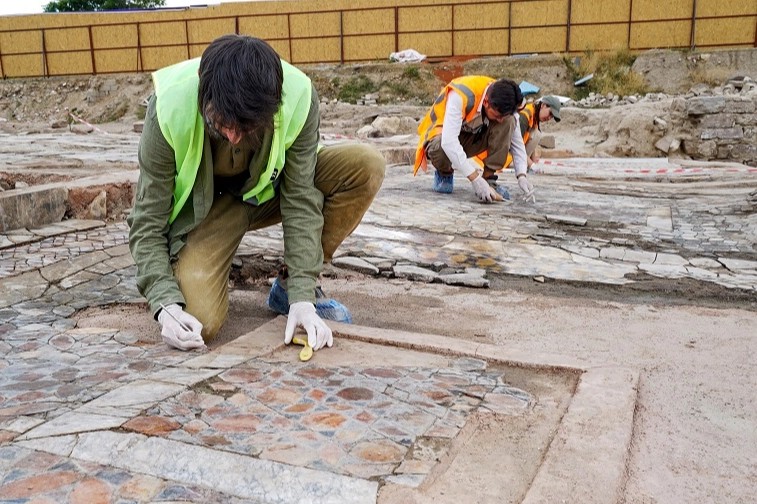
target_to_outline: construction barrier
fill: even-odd
[[[625,49],[636,51],[657,48],[707,49],[757,47],[757,1],[724,2],[720,0],[601,0],[510,0],[438,2],[431,0],[302,0],[245,2],[183,8],[87,13],[60,13],[0,17],[0,74],[1,78],[135,72],[150,71],[184,59],[199,56],[210,41],[225,33],[249,34],[267,40],[284,58],[294,64],[343,63],[387,59],[390,53],[412,48],[432,59],[469,56],[492,56],[543,53],[573,53]]]

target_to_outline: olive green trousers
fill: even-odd
[[[215,337],[225,321],[228,311],[228,282],[232,261],[246,231],[260,229],[281,222],[279,196],[259,206],[250,205],[229,194],[222,194],[215,199],[207,217],[189,233],[174,265],[174,273],[186,302],[186,311],[196,317],[203,325],[202,335],[206,343]],[[372,202],[382,183],[385,171],[385,160],[373,147],[360,144],[326,146],[319,152],[315,170],[315,185],[324,194],[322,244],[325,262],[329,262],[338,246],[354,231]]]

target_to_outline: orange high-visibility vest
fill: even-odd
[[[484,76],[464,76],[452,80],[439,94],[431,108],[421,121],[418,128],[419,142],[417,147],[413,171],[415,175],[420,167],[427,171],[427,162],[425,149],[428,142],[441,133],[443,125],[447,102],[447,97],[450,92],[456,92],[463,100],[463,123],[469,122],[476,118],[479,112],[479,107],[483,99],[485,90],[495,79]]]
[[[525,119],[528,125],[527,130],[522,134],[524,145],[529,141],[531,132],[538,126],[536,121],[535,104],[529,102],[524,108],[519,111],[520,116],[519,119],[518,128],[522,130],[521,125],[524,119]],[[488,155],[488,150],[475,156],[473,159],[479,166],[484,167],[484,161]],[[509,151],[503,168],[507,168],[512,166],[513,159],[512,155]]]
[[[521,121],[525,118],[528,125],[527,129],[523,134],[524,145],[529,141],[531,132],[535,130],[538,126],[534,103],[528,103],[519,113],[521,117],[519,120]]]

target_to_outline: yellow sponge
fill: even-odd
[[[293,337],[292,342],[299,345],[303,345],[303,349],[299,352],[299,359],[304,362],[312,358],[313,354],[313,349],[308,345],[307,339],[303,339],[299,337]]]

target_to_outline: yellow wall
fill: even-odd
[[[718,0],[510,0],[348,0],[286,0],[230,3],[206,7],[130,12],[46,14],[0,17],[0,74],[7,77],[149,71],[187,58],[199,56],[210,41],[222,34],[236,32],[265,38],[286,59],[294,63],[342,62],[386,60],[391,52],[412,48],[434,59],[456,56],[578,52],[593,50],[668,48],[695,48],[757,47],[757,1],[725,2]]]

